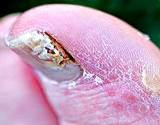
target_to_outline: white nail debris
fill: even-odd
[[[94,79],[97,85],[100,84],[104,83],[103,82],[103,81],[100,77],[96,76],[95,79]]]

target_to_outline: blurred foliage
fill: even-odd
[[[21,12],[22,12],[35,6],[51,3],[60,3],[77,4],[87,6],[101,10],[107,12],[116,16],[124,20],[138,29],[144,33],[149,35],[154,42],[160,47],[160,0],[14,0],[8,1],[10,0],[3,0],[7,3],[1,2],[1,7],[0,16],[3,16],[10,13]]]

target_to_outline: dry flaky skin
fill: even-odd
[[[67,122],[75,123],[77,125],[152,125],[159,125],[160,121],[160,97],[153,94],[154,89],[150,89],[143,84],[153,84],[153,82],[158,86],[160,85],[158,81],[152,77],[159,74],[156,69],[160,67],[159,51],[145,36],[125,23],[110,15],[91,9],[83,7],[68,5],[47,5],[30,10],[23,15],[21,17],[14,26],[10,34],[13,37],[19,36],[22,33],[31,31],[29,30],[42,30],[53,34],[59,40],[61,45],[71,53],[74,58],[86,71],[80,79],[71,84],[65,88],[45,82],[42,85],[51,104],[56,107],[56,110],[61,119]]]
[[[144,69],[142,73],[142,82],[145,87],[153,94],[156,96],[160,96],[160,69],[158,65],[154,70],[154,68],[152,65],[151,67],[145,68]]]

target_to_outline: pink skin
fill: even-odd
[[[48,6],[43,6],[30,10],[25,13],[17,20],[10,33],[10,37],[15,37],[26,31],[35,30],[46,31],[53,35],[86,71],[94,74],[103,80],[103,84],[97,86],[93,77],[87,79],[83,77],[77,82],[76,88],[70,89],[52,85],[47,83],[43,83],[44,90],[50,102],[55,109],[62,121],[70,123],[74,123],[77,125],[95,125],[99,124],[104,125],[159,125],[160,121],[160,97],[156,95],[152,95],[150,90],[146,89],[142,82],[142,73],[144,67],[151,68],[151,73],[157,73],[155,69],[159,68],[160,61],[159,56],[159,49],[155,47],[155,46],[136,30],[122,21],[110,15],[95,10],[77,6],[65,5],[46,5]]]
[[[4,37],[8,32],[10,27],[16,19],[18,15],[9,15],[1,20],[0,23],[0,61],[1,65],[0,66],[0,98],[0,124],[7,125],[35,125],[35,123],[39,125],[58,125],[56,117],[47,102],[40,86],[39,85],[39,81],[37,80],[30,67],[22,62],[22,61],[15,53],[8,49],[4,46]]]
[[[5,43],[3,39],[4,39],[5,35],[7,35],[8,31],[9,31],[10,27],[14,22],[16,19],[18,14],[11,14],[13,15],[9,15],[5,17],[3,17],[0,21],[0,41],[1,39],[0,45],[0,49],[4,49],[5,48],[6,49]]]

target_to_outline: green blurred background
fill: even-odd
[[[18,12],[22,12],[35,6],[51,3],[58,3],[77,4],[87,6],[101,10],[116,16],[127,22],[141,31],[146,34],[150,36],[151,40],[159,47],[160,47],[160,0],[13,0],[9,1],[7,0],[3,0],[6,2],[1,2],[0,9],[1,7],[0,15],[1,17],[6,15],[6,14]]]

